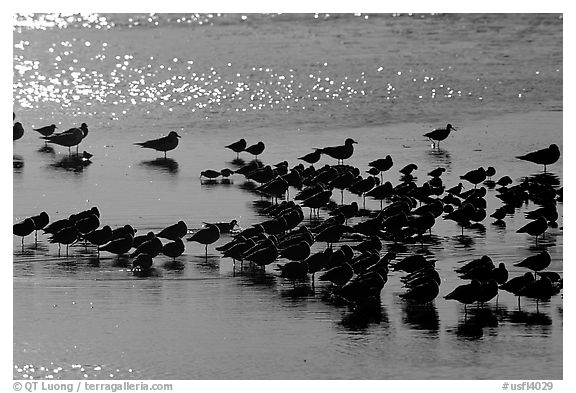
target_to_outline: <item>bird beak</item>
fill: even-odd
[[[353,140],[352,143],[358,144],[358,142]]]
[[[181,136],[177,134],[175,135],[179,138],[181,138]]]

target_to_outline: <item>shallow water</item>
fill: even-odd
[[[336,17],[290,16],[216,16],[184,23],[162,14],[137,27],[125,16],[107,16],[117,24],[110,28],[69,24],[67,28],[14,28],[14,110],[27,131],[14,145],[13,202],[14,222],[45,210],[53,221],[98,205],[102,223],[114,227],[130,223],[142,234],[184,220],[189,228],[198,229],[204,221],[223,221],[237,218],[243,228],[267,218],[257,215],[260,197],[249,191],[242,176],[235,174],[231,184],[200,184],[199,171],[230,167],[235,154],[222,147],[244,136],[250,144],[262,139],[267,145],[260,159],[269,165],[286,159],[292,166],[314,147],[337,145],[350,136],[359,142],[349,163],[365,170],[369,161],[391,154],[395,166],[383,176],[397,185],[400,168],[411,162],[418,163],[417,184],[424,182],[428,171],[442,165],[446,186],[458,184],[460,175],[479,166],[495,166],[497,178],[508,174],[514,181],[543,171],[539,166],[514,159],[518,155],[556,143],[562,148],[562,19],[553,15],[473,15]],[[513,278],[524,271],[511,265],[545,247],[553,257],[549,270],[563,272],[562,203],[557,228],[550,228],[537,246],[529,235],[514,233],[527,222],[523,213],[536,207],[532,204],[518,209],[501,228],[484,219],[484,228],[463,231],[451,221],[438,221],[423,249],[418,243],[399,250],[400,255],[422,251],[434,259],[442,280],[439,298],[428,308],[410,306],[399,298],[401,273],[392,271],[381,295],[381,308],[362,313],[326,300],[324,283],[293,283],[280,278],[271,265],[264,272],[234,267],[210,247],[207,260],[202,246],[189,242],[178,266],[170,266],[166,257],[154,258],[160,277],[135,279],[124,261],[74,245],[67,256],[40,234],[38,248],[28,236],[24,253],[14,237],[14,377],[120,379],[340,378],[365,379],[562,379],[563,304],[560,295],[539,304],[524,298],[519,312],[514,296],[502,291],[497,304],[465,315],[463,306],[441,298],[462,282],[453,271],[459,262],[490,254],[495,263],[504,262]],[[31,128],[54,122],[63,130],[85,121],[91,132],[79,148],[95,155],[84,168],[66,168],[67,148],[47,149]],[[161,162],[158,153],[132,145],[167,133],[176,129],[181,136],[180,146]],[[421,134],[448,122],[460,127],[435,150]],[[487,191],[488,215],[501,205],[493,190]],[[549,169],[563,185],[562,158]],[[366,209],[379,210],[379,202],[366,200]],[[362,199],[345,192],[345,202]],[[324,157],[317,166],[334,161]]]

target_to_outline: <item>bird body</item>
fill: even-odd
[[[430,302],[438,296],[439,292],[439,284],[434,280],[428,280],[424,282],[411,288],[405,293],[400,295],[401,298],[405,299],[418,304],[425,304]]]
[[[428,138],[435,144],[434,140],[435,141],[437,141],[439,147],[439,142],[446,139],[449,135],[451,131],[456,131],[457,129],[450,124],[447,124],[446,128],[439,128],[427,133],[422,136],[424,136]]]
[[[13,225],[13,234],[17,236],[19,236],[23,238],[28,235],[32,233],[35,229],[35,225],[33,220],[31,219],[33,218],[26,218],[26,219],[20,222]]]
[[[545,250],[541,252],[541,253],[527,257],[522,261],[514,265],[514,266],[527,268],[535,272],[538,272],[545,269],[550,265],[551,261],[551,257],[549,253]]]
[[[83,236],[88,242],[97,246],[101,246],[109,242],[112,238],[112,230],[110,226],[106,225],[102,229],[91,231],[93,232],[88,233]]]
[[[391,157],[392,156],[388,155],[384,158],[379,159],[369,162],[369,164],[368,165],[379,170],[380,172],[384,172],[388,170],[393,166],[393,162]]]
[[[560,152],[559,148],[556,144],[552,144],[547,148],[541,149],[521,156],[517,156],[516,158],[538,164],[543,165],[546,172],[546,166],[553,164],[558,161],[560,156]]]
[[[528,233],[529,235],[536,236],[536,238],[547,230],[548,226],[547,220],[541,216],[539,218],[530,222],[522,227],[515,232],[520,233]]]
[[[455,288],[452,292],[445,296],[445,299],[449,300],[452,299],[457,301],[466,305],[473,303],[480,300],[482,292],[482,287],[481,283],[477,280],[472,280],[470,284],[461,285]]]
[[[159,232],[156,236],[162,238],[168,239],[174,241],[179,238],[184,237],[187,233],[188,229],[186,224],[182,220],[177,223],[172,225],[165,228]]]
[[[17,122],[13,124],[13,141],[20,139],[23,135],[24,133],[24,129],[21,123],[19,122]]]
[[[162,248],[161,252],[165,255],[174,259],[179,256],[182,255],[185,249],[185,246],[181,238],[177,238],[177,239],[164,245]]]
[[[240,152],[244,151],[245,147],[246,149],[247,144],[246,140],[242,138],[236,142],[233,143],[226,146],[225,147],[237,153],[237,157]]]
[[[135,143],[135,145],[141,146],[143,148],[148,148],[163,152],[166,158],[166,152],[174,149],[178,146],[180,135],[174,131],[171,131],[167,136],[142,142]]]
[[[80,128],[73,128],[61,133],[43,137],[41,137],[49,143],[54,143],[61,146],[68,147],[76,146],[82,141],[84,137],[84,131]],[[85,125],[85,123],[82,124]]]
[[[310,164],[314,164],[318,162],[320,160],[321,156],[321,150],[319,149],[314,150],[316,151],[307,154],[301,157],[298,157],[299,160],[302,160]]]
[[[46,212],[42,212],[38,215],[30,217],[34,223],[34,227],[36,231],[45,228],[45,227],[49,222],[49,217],[47,213]]]
[[[49,136],[53,134],[56,128],[59,128],[54,124],[47,126],[36,129],[33,129],[38,132],[43,136]]]
[[[265,144],[261,141],[259,141],[259,142],[246,148],[245,147],[245,151],[255,156],[257,160],[258,155],[262,154],[265,148]]]
[[[163,248],[162,241],[158,237],[154,237],[151,239],[146,241],[139,245],[136,249],[130,256],[135,257],[143,253],[150,255],[152,258],[157,256],[161,252]]]
[[[99,251],[106,251],[115,254],[120,255],[128,253],[132,247],[133,241],[133,236],[130,234],[126,234],[125,236],[111,241],[107,244],[99,248]]]
[[[338,160],[338,162],[342,161],[349,158],[353,155],[354,147],[353,149],[353,144],[359,143],[348,137],[345,141],[344,145],[335,146],[327,147],[319,149],[321,153],[329,156]]]

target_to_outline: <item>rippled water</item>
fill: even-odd
[[[448,169],[443,176],[446,186],[458,184],[460,175],[481,165],[496,167],[496,178],[508,174],[515,182],[542,171],[539,166],[514,159],[517,155],[556,143],[562,148],[562,18],[557,15],[174,15],[102,15],[66,16],[47,15],[17,16],[14,21],[14,112],[26,130],[24,137],[14,143],[14,223],[45,209],[53,220],[98,205],[102,223],[113,227],[131,223],[141,233],[162,228],[183,219],[190,228],[199,228],[203,221],[238,219],[243,228],[265,219],[256,213],[261,198],[245,187],[243,177],[235,175],[231,184],[200,184],[200,170],[230,168],[234,153],[222,147],[244,136],[250,144],[262,140],[267,146],[260,160],[270,164],[285,160],[292,166],[314,147],[340,144],[348,136],[359,142],[349,163],[365,170],[369,161],[391,154],[395,165],[384,177],[397,185],[400,168],[411,162],[418,163],[417,184],[424,182],[428,171],[439,166]],[[202,246],[189,242],[178,266],[169,265],[166,257],[155,258],[160,277],[134,279],[124,260],[74,246],[66,258],[40,234],[38,248],[28,236],[24,253],[14,237],[14,377],[55,378],[220,379],[232,378],[486,379],[562,379],[563,304],[560,295],[538,305],[525,298],[519,311],[514,297],[502,291],[497,302],[464,318],[463,306],[440,298],[462,283],[452,270],[461,262],[487,254],[496,262],[504,262],[514,278],[524,271],[511,265],[545,247],[552,256],[551,270],[562,273],[563,229],[562,204],[557,228],[550,228],[537,246],[532,237],[514,232],[527,222],[523,213],[536,207],[532,204],[518,209],[501,228],[485,219],[483,227],[460,234],[460,228],[448,220],[436,223],[430,241],[398,249],[401,256],[420,251],[434,259],[442,280],[439,298],[429,308],[413,307],[400,300],[400,273],[391,273],[382,293],[380,308],[362,313],[326,300],[326,285],[284,281],[270,265],[265,272],[239,269],[210,248],[207,260]],[[93,154],[92,163],[80,169],[67,166],[67,148],[46,148],[32,128],[54,123],[64,130],[85,121],[91,132],[79,148]],[[182,135],[180,146],[161,162],[157,153],[132,145],[167,133],[172,129]],[[434,151],[422,134],[449,122],[460,128]],[[488,215],[501,204],[493,190],[487,191]],[[562,159],[548,169],[563,184]],[[380,202],[366,200],[366,208],[377,210]],[[345,192],[345,202],[361,199]],[[324,157],[319,165],[333,161]]]

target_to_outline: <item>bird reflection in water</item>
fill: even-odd
[[[388,315],[385,308],[382,307],[380,299],[373,298],[355,306],[352,311],[345,314],[339,324],[341,326],[347,330],[354,331],[360,331],[365,330],[372,324],[388,324],[389,322]]]
[[[143,161],[139,164],[154,170],[165,172],[172,174],[178,173],[179,166],[177,161],[171,158],[158,158],[153,160],[147,161]]]
[[[484,308],[471,309],[462,322],[460,322],[455,330],[455,334],[459,337],[473,340],[483,337],[484,333],[484,328],[498,327],[498,319],[494,312],[489,307],[482,307]]]
[[[306,298],[314,295],[314,289],[308,285],[293,285],[291,284],[284,289],[280,290],[280,294],[282,298],[285,298],[293,300],[298,299]]]
[[[13,168],[17,174],[21,172],[23,167],[24,167],[24,161],[22,156],[18,155],[13,155]]]
[[[55,151],[53,147],[49,145],[46,144],[38,149],[37,152],[42,153],[49,154],[53,156],[55,155]]]
[[[59,169],[63,169],[68,171],[81,172],[92,163],[90,160],[78,155],[72,155],[68,156],[64,156],[59,160],[49,165],[52,167]]]
[[[439,329],[439,317],[437,309],[434,302],[422,305],[408,303],[402,302],[402,308],[403,316],[402,320],[404,324],[408,325],[410,328],[418,330],[427,330],[437,332]]]
[[[447,150],[440,148],[435,149],[431,149],[426,151],[428,160],[432,166],[440,166],[445,167],[448,172],[450,172],[452,163],[450,154]]]
[[[184,263],[180,261],[176,260],[172,260],[165,262],[162,266],[164,269],[172,271],[183,271],[185,267]]]

